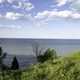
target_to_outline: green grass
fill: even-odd
[[[76,51],[74,52],[69,54],[68,57],[69,57],[74,60],[80,60],[80,51]]]

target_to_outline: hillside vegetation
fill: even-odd
[[[69,56],[63,57],[57,57],[59,56],[55,57],[51,57],[53,56],[55,56],[51,54],[53,53],[49,53],[53,50],[49,51],[48,52],[46,57],[49,58],[47,59],[49,60],[45,59],[45,53],[44,55],[40,55],[40,58],[41,62],[36,63],[38,64],[33,65],[28,68],[25,68],[27,69],[21,71],[19,70],[12,70],[14,71],[10,70],[4,71],[0,73],[0,80],[80,80],[80,52],[76,52],[72,54],[72,52]],[[42,59],[44,60],[41,60],[41,58],[42,56],[43,57]]]

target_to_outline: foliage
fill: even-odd
[[[59,58],[54,57],[50,58],[48,56],[48,60],[43,63],[39,63],[35,65],[33,65],[26,69],[21,71],[20,70],[6,71],[4,72],[4,76],[3,78],[1,72],[0,75],[0,80],[80,80],[80,60],[78,59],[79,60],[74,59],[75,57],[77,57],[72,55],[72,56],[71,58],[71,54],[70,56],[66,57],[57,57]],[[76,54],[78,54],[77,52]],[[73,59],[72,57],[74,57]]]
[[[3,70],[7,68],[8,67],[3,64],[3,59],[6,57],[7,53],[4,53],[2,47],[0,47],[0,70]]]
[[[51,59],[52,60],[57,58],[58,57],[56,51],[53,49],[49,49],[51,48],[48,49],[42,54],[38,56],[38,62],[42,62],[42,63],[46,61]]]
[[[69,57],[74,60],[80,60],[80,51],[77,51],[72,53],[67,57]]]
[[[11,69],[14,70],[19,69],[19,65],[18,61],[16,57],[14,57],[12,62]]]
[[[25,72],[24,71],[22,76],[24,76],[22,77],[26,76],[25,79],[22,80],[80,80],[80,63],[76,62],[76,63],[71,60],[67,58],[66,57],[66,61],[65,59],[60,59],[51,61],[51,60],[46,62],[42,64],[38,64],[33,66],[32,68]]]
[[[34,65],[27,69],[22,71],[16,70],[18,71],[14,71],[10,72],[12,71],[7,72],[6,76],[5,74],[5,79],[12,80],[17,80],[15,79],[19,80],[17,79],[22,80],[80,80],[80,63],[79,62],[75,62],[73,61],[69,58],[58,58],[60,59],[56,59],[52,61],[53,60],[46,61],[48,62],[41,63]]]

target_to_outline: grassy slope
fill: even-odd
[[[73,60],[80,60],[80,51],[76,51],[76,52],[71,53],[67,56]]]

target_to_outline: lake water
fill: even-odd
[[[69,52],[80,51],[80,40],[78,39],[0,39],[0,45],[3,49],[3,51],[8,53],[10,55],[19,55],[17,57],[21,66],[26,66],[24,65],[30,64],[36,61],[35,60],[35,59],[33,51],[33,48],[37,43],[39,48],[43,48],[44,50],[48,48],[54,48],[56,51],[58,55],[65,55],[71,53]],[[12,58],[8,56],[6,62],[7,63],[12,60]],[[32,57],[27,57],[30,55],[32,55]],[[21,55],[27,55],[25,56],[19,56]]]
[[[70,52],[80,50],[80,40],[78,39],[71,39],[73,40],[69,39],[0,39],[0,47],[1,45],[5,53],[6,52],[9,54],[14,54],[29,55],[34,55],[33,50],[33,48],[37,42],[38,46],[39,44],[39,47],[44,49],[49,48],[54,48],[57,52],[59,55],[63,55]]]

